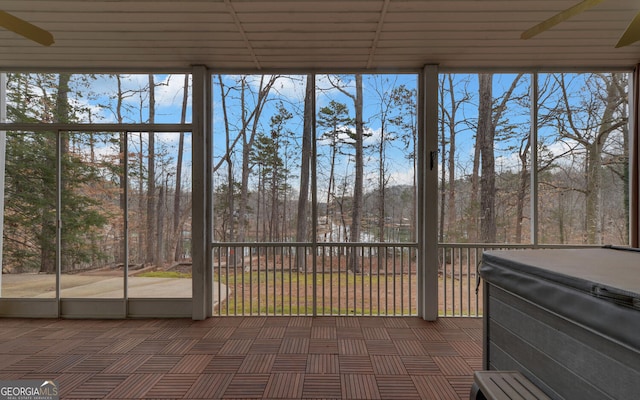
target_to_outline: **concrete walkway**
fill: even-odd
[[[75,275],[61,275],[61,297],[74,298],[123,298],[123,278],[110,276],[73,274]],[[192,279],[182,278],[128,277],[128,297],[133,298],[139,297],[150,298],[190,298],[192,294]],[[2,278],[2,289],[1,296],[5,298],[51,298],[55,296],[55,275],[27,274],[4,274]],[[227,292],[227,287],[214,281],[213,290],[213,297],[216,304],[219,297],[217,289],[220,285],[222,298],[226,298]]]

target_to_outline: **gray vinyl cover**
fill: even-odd
[[[640,252],[634,250],[605,248],[586,248],[584,249],[550,249],[489,251],[484,253],[480,270],[481,277],[490,283],[503,288],[548,310],[570,319],[585,327],[622,344],[640,350]]]

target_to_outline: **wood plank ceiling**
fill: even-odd
[[[49,69],[54,68],[91,69],[136,68],[182,69],[194,64],[203,64],[218,70],[239,71],[290,70],[295,71],[382,70],[416,70],[427,64],[437,64],[445,68],[582,68],[586,67],[627,68],[640,62],[640,43],[615,50],[614,45],[640,7],[640,0],[608,0],[528,41],[518,39],[522,31],[576,3],[580,0],[214,0],[148,0],[126,1],[104,0],[2,0],[0,8],[52,32],[56,43],[50,47],[42,47],[0,27],[0,69]]]

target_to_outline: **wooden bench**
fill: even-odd
[[[530,381],[519,372],[515,371],[476,371],[474,374],[474,382],[471,391],[470,400],[550,400],[550,398]]]

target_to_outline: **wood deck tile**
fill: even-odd
[[[286,372],[293,373],[304,373],[307,369],[307,360],[308,356],[305,352],[305,354],[277,354],[275,360],[272,366],[271,372],[276,373],[282,373]]]
[[[311,330],[311,340],[320,339],[337,339],[336,326],[314,326]]]
[[[342,398],[345,399],[361,399],[365,400],[376,399],[381,399],[380,395],[375,377],[374,375],[356,374],[341,374]]]
[[[370,357],[366,356],[343,356],[339,356],[340,373],[352,373],[373,374],[374,372]]]
[[[408,328],[390,328],[386,330],[391,340],[419,340],[414,333],[414,331]]]
[[[148,359],[141,365],[136,369],[135,373],[166,373],[176,366],[176,364],[181,361],[182,357],[178,355],[154,355]]]
[[[6,319],[0,325],[0,378],[5,379],[51,379],[59,381],[62,398],[77,399],[99,398],[122,399],[183,398],[187,399],[246,398],[291,398],[318,399],[360,398],[409,399],[417,398],[455,400],[468,398],[473,371],[482,367],[481,319],[440,318],[436,323],[417,318],[355,317],[259,317],[217,317],[198,322],[187,319],[147,320],[38,320]]]
[[[369,354],[365,340],[357,339],[338,339],[339,354],[344,355],[367,355]]]
[[[309,353],[322,354],[338,354],[338,345],[337,340],[325,339],[314,339],[309,341]]]
[[[453,377],[446,377],[447,380],[456,392],[460,398],[466,398],[469,394],[469,389],[473,383],[473,376],[457,376]]]
[[[270,378],[270,374],[236,374],[232,379],[232,380],[225,391],[223,398],[247,399],[254,398],[262,398],[268,382]]]
[[[96,354],[87,357],[76,363],[67,369],[65,372],[72,373],[76,372],[79,373],[98,373],[104,370],[114,363],[121,359],[123,357],[121,355],[111,354]]]
[[[252,345],[249,350],[249,353],[254,354],[254,353],[271,354],[276,354],[280,351],[282,344],[282,340],[278,339],[256,339]]]
[[[424,342],[423,346],[426,351],[428,355],[435,356],[457,356],[458,354],[457,352],[449,342],[443,341],[445,342]]]
[[[357,327],[338,327],[337,330],[337,335],[338,339],[364,339],[364,335],[361,328]]]
[[[218,354],[224,355],[237,354],[248,354],[249,350],[253,343],[253,340],[246,339],[240,340],[233,339],[227,341],[220,350]]]
[[[234,330],[232,337],[233,339],[244,340],[255,340],[260,332],[261,327],[241,327]]]
[[[217,374],[236,373],[244,361],[244,359],[247,357],[243,355],[231,355],[227,356],[216,356],[205,368],[203,372],[210,374]]]
[[[131,374],[107,395],[108,398],[129,398],[134,399],[143,398],[148,391],[152,388],[163,378],[163,374]]]
[[[76,387],[76,388],[69,393],[64,394],[64,399],[81,399],[104,398],[127,378],[127,375],[120,375],[101,374],[99,375],[95,375]]]
[[[391,339],[386,329],[379,327],[364,327],[362,329],[363,335],[366,340],[389,340]]]
[[[433,359],[440,369],[445,376],[453,376],[457,375],[468,376],[473,375],[473,371],[463,358],[458,356],[434,356]]]
[[[338,355],[332,354],[308,354],[307,360],[306,373],[315,374],[338,374],[340,371],[340,367]]]
[[[340,375],[329,375],[323,374],[319,375],[313,374],[306,374],[304,378],[303,392],[302,397],[304,399],[318,399],[322,398],[333,399],[339,399],[342,395]]]
[[[309,338],[311,334],[311,327],[305,327],[289,326],[288,328],[287,326],[284,336],[284,338]]]
[[[114,362],[102,372],[112,374],[127,373],[131,373],[135,372],[138,368],[153,356],[150,354],[128,354],[126,355],[122,355],[119,359]]]
[[[376,355],[397,355],[398,353],[396,346],[395,347],[394,342],[389,339],[387,340],[367,340],[365,341],[369,354]]]
[[[198,374],[165,374],[145,395],[145,397],[157,399],[178,399],[183,398],[198,378]]]
[[[407,371],[405,368],[400,356],[392,355],[382,355],[378,356],[374,355],[370,357],[376,375],[406,375]]]
[[[225,343],[225,340],[207,339],[200,339],[188,350],[188,354],[203,354],[216,355]]]
[[[203,370],[211,361],[213,359],[213,355],[199,354],[195,355],[189,354],[191,355],[186,355],[168,372],[174,374],[196,374]]]
[[[416,340],[394,340],[393,343],[396,349],[398,355],[428,355],[424,347],[420,341]]]
[[[232,374],[201,374],[191,387],[184,397],[186,399],[220,399],[223,395],[230,383],[234,375]]]
[[[210,329],[207,334],[204,335],[203,339],[216,339],[225,340],[230,339],[233,335],[235,331],[235,327],[215,326]]]
[[[445,377],[441,376],[421,375],[412,376],[413,381],[419,394],[422,399],[439,400],[458,399],[460,398],[457,393]],[[462,398],[468,398],[470,392],[467,392],[466,397]]]
[[[307,354],[309,351],[309,346],[310,340],[307,336],[306,338],[284,338],[281,343],[279,353],[284,354]]]
[[[337,318],[336,319],[336,326],[339,328],[359,328],[361,327],[360,320],[359,318],[345,317],[339,317]]]
[[[445,342],[446,340],[439,331],[435,328],[430,327],[428,328],[412,328],[415,336],[420,340],[426,342]]]
[[[238,369],[237,373],[242,374],[266,374],[270,372],[275,361],[276,355],[274,354],[250,354],[245,357],[243,362]]]
[[[441,375],[441,372],[438,366],[431,357],[415,356],[400,356],[401,359],[406,370],[409,375]]]
[[[260,339],[280,339],[284,338],[287,329],[286,326],[264,326],[259,332],[257,336]]]
[[[301,399],[303,392],[304,374],[300,373],[276,373],[271,375],[266,387],[263,397],[277,399]]]
[[[393,375],[391,376],[376,376],[376,381],[378,386],[378,390],[382,399],[398,400],[405,399],[421,399],[413,381],[410,376],[403,376]]]

